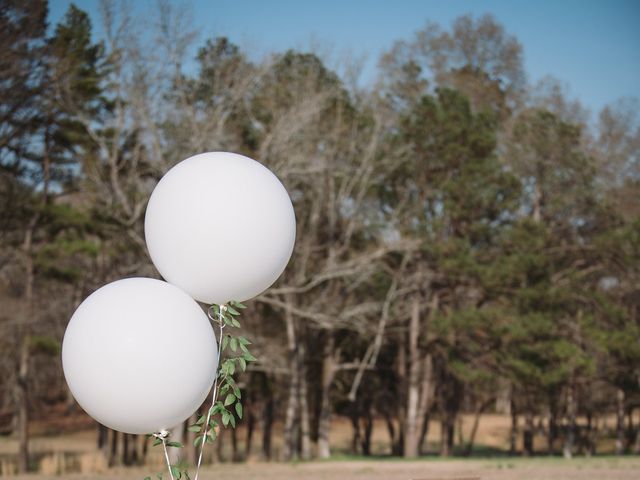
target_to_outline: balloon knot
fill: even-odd
[[[166,439],[169,435],[169,431],[165,429],[153,434],[154,437],[159,439],[162,440]]]

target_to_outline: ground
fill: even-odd
[[[420,461],[376,460],[363,461],[345,460],[301,463],[295,464],[267,463],[235,464],[223,464],[208,468],[201,473],[200,480],[209,480],[228,478],[234,478],[246,480],[284,480],[293,479],[316,480],[515,480],[638,480],[640,476],[640,458],[620,458],[604,457],[600,458],[566,460],[553,458],[486,460],[424,460]],[[64,475],[71,480],[141,480],[151,472],[143,470],[114,470],[107,474],[99,475]],[[29,475],[10,477],[15,479],[30,480],[59,480],[60,476]]]
[[[481,419],[475,451],[479,456],[498,455],[492,458],[444,459],[431,455],[414,462],[388,457],[388,436],[383,421],[376,421],[372,443],[375,457],[367,459],[348,455],[351,439],[351,427],[346,419],[334,418],[331,434],[331,444],[335,455],[330,461],[314,461],[289,464],[274,462],[268,463],[251,460],[245,463],[224,463],[207,466],[200,475],[199,480],[230,478],[246,480],[286,480],[293,479],[316,480],[481,480],[607,480],[640,480],[640,456],[615,457],[611,456],[598,456],[590,458],[578,456],[571,460],[555,457],[540,456],[531,459],[505,456],[511,419],[505,416],[487,415]],[[30,447],[43,472],[69,471],[100,472],[79,474],[67,473],[60,475],[35,474],[24,476],[6,475],[15,471],[16,439],[11,437],[0,437],[0,478],[31,480],[57,480],[64,477],[73,480],[141,480],[162,471],[166,480],[170,477],[163,470],[163,458],[160,449],[152,449],[147,458],[149,465],[134,469],[106,469],[104,457],[96,451],[96,431],[91,420],[83,423],[78,418],[77,425],[61,425],[48,423],[46,427],[35,425]],[[439,436],[438,424],[434,422],[429,432],[429,453],[435,453]],[[461,419],[463,437],[456,440],[464,444],[471,428],[472,418],[465,416]],[[279,457],[281,446],[281,425],[274,431],[274,457]],[[597,450],[602,453],[612,452],[613,446],[604,434]],[[238,438],[241,454],[244,448],[244,428],[240,427]],[[536,440],[536,448],[541,452],[545,447],[545,439],[540,435]],[[599,427],[604,432],[614,424],[604,419]],[[229,440],[224,440],[224,456],[229,458]],[[259,454],[257,441],[252,448]],[[254,438],[260,439],[260,435],[257,431]],[[68,433],[58,434],[65,429]]]

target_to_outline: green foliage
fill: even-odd
[[[220,362],[213,387],[212,404],[206,413],[199,416],[196,422],[188,427],[188,431],[198,434],[194,441],[194,447],[203,449],[205,443],[213,443],[217,436],[217,430],[220,426],[236,428],[236,421],[242,419],[243,411],[241,401],[242,393],[234,378],[235,374],[239,371],[245,372],[248,363],[256,361],[255,357],[251,354],[248,347],[252,343],[244,337],[223,333],[226,328],[240,328],[240,324],[237,318],[246,306],[239,302],[232,301],[225,305],[213,305],[209,308],[210,318],[220,328],[220,336],[218,340],[218,348],[220,353],[227,352],[226,358]],[[189,480],[188,465],[184,464],[168,466],[175,480],[183,478]],[[148,434],[155,437],[154,446],[163,444],[167,447],[183,448],[182,444],[178,442],[167,442],[157,434]]]
[[[34,335],[29,338],[31,352],[35,354],[40,353],[54,357],[60,354],[61,350],[61,344],[59,340],[48,336],[40,335]]]

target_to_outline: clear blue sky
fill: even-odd
[[[547,75],[552,75],[568,85],[570,94],[596,112],[604,105],[624,96],[640,97],[640,0],[328,0],[194,0],[190,2],[179,0],[176,5],[188,5],[201,39],[223,35],[253,53],[263,53],[294,48],[304,49],[315,43],[328,46],[336,56],[346,52],[367,58],[365,76],[372,76],[380,53],[389,48],[395,40],[408,39],[429,20],[448,28],[457,16],[467,13],[478,15],[490,13],[523,43],[525,66],[530,83],[534,83]],[[50,0],[50,22],[56,24],[71,2],[67,0]],[[132,5],[142,19],[150,17],[149,12],[156,8],[154,0],[133,0]],[[76,0],[76,4],[90,13],[95,25],[99,23],[98,0]]]

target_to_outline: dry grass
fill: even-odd
[[[294,464],[250,462],[239,464],[222,463],[207,467],[200,480],[230,477],[249,480],[301,479],[308,480],[354,480],[358,479],[387,480],[458,480],[485,479],[508,480],[533,480],[542,479],[591,480],[602,479],[623,480],[640,479],[640,457],[617,458],[613,457],[577,458],[569,461],[559,458],[541,458],[528,459],[503,457],[491,459],[463,459],[445,460],[434,457],[427,457],[418,461],[407,461],[385,457],[389,453],[387,429],[382,421],[376,421],[372,442],[373,452],[378,457],[371,459],[362,459],[348,456],[351,440],[351,427],[345,419],[336,419],[331,432],[331,443],[336,456],[332,461],[303,462]],[[11,438],[0,438],[0,477],[29,480],[48,480],[66,478],[77,480],[106,480],[110,479],[141,480],[152,473],[162,471],[163,465],[160,451],[153,448],[148,457],[148,466],[135,469],[107,469],[103,457],[95,450],[96,434],[93,429],[59,435],[39,435],[32,439],[31,452],[38,458],[41,469],[51,472],[71,470],[89,472],[84,474],[5,476],[15,470],[6,461],[17,453],[17,441]],[[500,415],[484,415],[481,420],[476,442],[484,449],[506,450],[511,419]],[[428,440],[434,449],[440,435],[438,422],[433,422],[429,432]],[[469,417],[462,417],[462,440],[467,440],[473,420]],[[274,433],[274,455],[278,456],[281,446],[279,428]],[[239,442],[242,448],[244,444],[244,428],[239,429]],[[73,468],[63,468],[70,455],[73,459]],[[544,448],[543,438],[539,437],[537,448]],[[260,447],[255,443],[254,451]],[[260,438],[258,431],[255,438]]]
[[[640,459],[636,458],[615,459],[611,458],[578,459],[570,461],[542,458],[530,460],[521,459],[509,460],[437,460],[415,461],[345,461],[313,462],[294,464],[268,463],[223,464],[207,468],[200,477],[203,480],[211,480],[225,478],[236,478],[244,480],[284,480],[293,479],[316,480],[463,480],[550,480],[637,480],[640,475]],[[63,477],[75,480],[141,480],[152,472],[148,470],[136,469],[134,470],[114,470],[102,475],[66,475]],[[16,479],[29,480],[58,480],[61,476],[28,475],[11,477]]]

